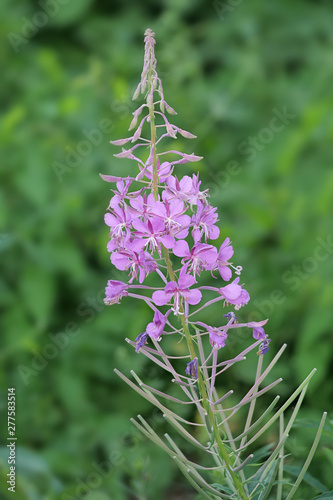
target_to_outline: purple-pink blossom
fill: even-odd
[[[157,265],[153,257],[147,252],[141,251],[137,252],[129,250],[123,249],[119,249],[118,251],[114,251],[111,255],[111,261],[116,268],[120,270],[130,270],[131,282],[138,277],[139,283],[143,283],[146,276],[157,269]]]
[[[220,232],[219,228],[214,224],[217,222],[218,216],[216,212],[217,208],[210,206],[210,205],[199,202],[197,206],[197,212],[192,217],[193,228],[192,232],[192,236],[196,244],[201,241],[203,235],[206,242],[208,238],[209,239],[217,239]]]
[[[139,217],[143,217],[144,221],[148,220],[150,214],[155,203],[154,196],[152,193],[148,194],[148,197],[145,191],[142,197],[141,193],[135,197],[136,198],[130,199],[130,204],[133,209],[134,209],[134,213]]]
[[[116,209],[119,205],[124,203],[124,201],[127,197],[128,191],[133,181],[128,179],[126,180],[122,180],[117,182],[116,184],[118,191],[114,190],[113,189],[114,196],[111,198],[110,203],[110,207]]]
[[[117,245],[130,235],[130,229],[132,221],[135,216],[132,210],[127,206],[121,206],[117,205],[112,209],[112,213],[107,212],[104,219],[106,224],[110,227],[110,233],[112,244],[108,246],[109,252],[118,246]]]
[[[183,214],[186,210],[182,201],[176,199],[169,203],[166,197],[164,202],[156,201],[153,206],[151,210],[152,214],[162,219],[164,223],[167,230],[170,234],[179,238],[185,238],[188,233],[188,227],[192,219],[187,215]]]
[[[148,249],[152,252],[158,251],[161,255],[161,244],[162,244],[169,249],[173,247],[175,243],[175,240],[173,236],[167,233],[166,227],[163,221],[158,217],[154,217],[145,222],[144,222],[139,219],[133,220],[133,226],[136,231],[134,240],[128,243],[128,247],[135,251],[139,251],[144,248]]]
[[[121,298],[128,295],[128,284],[122,282],[117,280],[109,280],[106,289],[105,287],[105,292],[106,296],[104,300],[105,304],[110,305],[120,302]]]
[[[190,201],[190,198],[192,194],[192,179],[188,176],[183,176],[180,182],[177,177],[170,175],[166,182],[167,185],[165,190],[163,193],[163,199],[167,198],[170,201],[177,199],[186,202]]]
[[[190,251],[187,241],[183,240],[180,240],[176,242],[173,250],[174,254],[179,257],[182,257],[182,264],[187,266],[190,273],[200,275],[201,270],[210,270],[214,268],[216,263],[217,255],[217,251],[214,246],[202,243],[198,243],[193,246]]]
[[[221,328],[213,327],[201,322],[197,322],[198,325],[205,328],[205,333],[209,333],[209,341],[212,347],[217,347],[218,349],[225,346],[225,342],[228,336],[223,327]],[[225,326],[227,327],[230,324],[228,323],[229,324]]]
[[[163,290],[155,291],[152,296],[154,303],[158,306],[166,305],[168,303],[173,299],[174,303],[173,308],[174,313],[178,315],[183,305],[184,301],[191,305],[195,305],[199,303],[202,297],[201,292],[197,289],[190,289],[191,286],[197,282],[194,277],[186,273],[186,269],[182,268],[179,277],[178,282],[174,281],[168,283]]]
[[[243,285],[238,284],[240,279],[238,276],[233,282],[219,289],[219,293],[224,297],[227,303],[235,305],[235,309],[237,310],[248,302],[250,298],[248,292],[242,288]]]
[[[253,335],[254,339],[258,340],[260,339],[264,339],[266,337],[264,328],[259,326],[257,326],[253,328]]]
[[[192,185],[190,193],[190,202],[191,206],[201,203],[205,204],[206,203],[206,199],[208,196],[208,188],[204,191],[200,191],[200,188],[201,182],[199,179],[199,174],[193,174],[192,179]]]
[[[167,315],[163,315],[159,310],[156,310],[154,316],[153,321],[148,324],[146,330],[147,334],[152,338],[159,339],[163,332],[167,319]]]
[[[228,336],[226,333],[219,329],[214,327],[207,326],[207,330],[209,334],[209,339],[210,343],[214,348],[215,346],[218,348],[225,347],[225,342]]]

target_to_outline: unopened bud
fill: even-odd
[[[131,140],[131,138],[127,138],[125,139],[121,139],[113,141],[110,141],[110,143],[116,146],[121,146],[127,143]]]
[[[166,109],[169,114],[176,115],[177,113],[173,108],[166,103],[165,102]]]
[[[139,126],[137,130],[135,132],[132,138],[132,143],[139,139],[140,136],[142,131],[142,126]]]
[[[141,92],[143,93],[145,91],[146,87],[147,78],[148,77],[144,76],[141,81]]]
[[[131,150],[127,150],[123,149],[121,150],[123,151],[117,154],[114,154],[114,157],[120,158],[124,158],[128,157],[132,154]]]
[[[100,176],[104,181],[112,183],[113,182],[123,181],[123,177],[121,177],[109,175],[101,174],[100,172]]]
[[[130,131],[131,130],[136,126],[138,120],[138,116],[136,115],[135,115],[131,122],[128,130]]]
[[[140,82],[137,87],[133,95],[132,100],[134,100],[139,96],[141,88],[141,82]]]
[[[177,129],[180,134],[185,138],[189,139],[193,139],[197,137],[193,134],[187,131],[183,130],[179,128]]]
[[[150,153],[145,164],[147,165],[145,166],[148,166],[152,164],[153,163],[154,153],[154,149],[152,146],[150,149]]]
[[[193,153],[189,155],[184,153],[183,156],[183,158],[190,162],[194,162],[199,161],[202,159],[203,159],[203,157],[197,156],[193,154]]]
[[[176,140],[176,134],[174,130],[170,124],[171,123],[167,122],[166,125],[167,132],[169,136],[175,138]]]

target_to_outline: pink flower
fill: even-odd
[[[217,346],[217,348],[220,348],[225,346],[225,342],[228,336],[226,333],[219,329],[214,327],[209,327],[208,325],[207,330],[209,334],[209,340],[212,347]]]
[[[258,326],[253,329],[253,335],[254,339],[258,340],[261,339],[265,339],[266,337],[265,332],[263,327],[258,327]]]
[[[134,251],[138,251],[146,247],[150,248],[151,252],[155,252],[157,250],[160,255],[161,253],[161,244],[162,244],[169,249],[173,247],[175,243],[174,237],[165,233],[167,233],[165,225],[161,219],[156,217],[144,222],[138,219],[133,222],[133,226],[136,231],[132,242],[128,243],[128,247]]]
[[[196,174],[193,174],[192,179],[192,187],[190,195],[190,201],[191,207],[200,203],[206,203],[206,199],[208,195],[208,188],[204,191],[200,191],[201,180],[200,182],[199,179],[199,174],[195,175]]]
[[[148,220],[148,217],[151,212],[152,208],[152,207],[155,203],[154,199],[154,195],[151,193],[147,195],[145,192],[143,196],[139,195],[132,199],[130,199],[130,203],[131,207],[136,211],[137,217],[142,216],[143,216],[144,220]]]
[[[110,240],[107,248],[111,253],[111,262],[116,268],[129,273],[129,284],[114,280],[107,282],[105,304],[118,303],[122,297],[129,295],[134,298],[141,299],[155,311],[153,319],[136,339],[136,351],[143,350],[149,338],[160,340],[163,333],[171,333],[179,331],[167,319],[171,311],[176,315],[183,315],[186,322],[190,319],[189,326],[203,326],[213,349],[213,368],[210,380],[210,398],[212,398],[216,373],[218,349],[224,347],[230,330],[241,327],[252,328],[254,338],[260,342],[259,355],[267,352],[270,341],[264,331],[265,321],[239,324],[234,312],[227,312],[228,324],[217,327],[213,327],[199,321],[192,322],[192,314],[189,315],[189,305],[198,305],[202,298],[202,290],[214,291],[217,296],[193,311],[196,313],[218,301],[232,305],[235,312],[249,301],[249,295],[237,278],[232,281],[232,271],[239,276],[242,268],[233,266],[231,261],[234,251],[229,238],[225,239],[219,249],[207,242],[218,238],[220,234],[217,209],[208,203],[208,189],[201,191],[201,182],[198,174],[185,175],[180,179],[172,174],[179,165],[200,161],[202,157],[167,148],[160,150],[160,142],[166,139],[171,142],[180,135],[188,139],[195,138],[193,134],[174,125],[166,116],[177,114],[165,100],[161,80],[156,72],[155,43],[154,34],[149,28],[145,33],[145,54],[141,80],[132,99],[137,98],[141,92],[145,97],[145,102],[134,111],[129,130],[133,130],[131,137],[112,142],[122,150],[115,157],[134,160],[138,168],[131,176],[123,177],[108,175],[101,176],[106,182],[117,183],[104,221],[110,228]],[[194,288],[201,271],[216,271],[227,284],[219,288],[205,285]],[[159,275],[164,288],[154,288],[142,284],[148,274],[154,271]],[[198,375],[198,360],[192,356],[185,373],[195,379]],[[173,255],[181,259],[180,272],[171,266]],[[160,306],[172,305],[164,316],[153,304]],[[139,289],[138,293],[128,293],[131,288]],[[194,242],[185,241],[190,233]],[[149,290],[153,291],[152,298],[148,297]],[[131,283],[137,279],[141,285]],[[167,323],[169,331],[163,332]],[[166,281],[171,274],[173,281]]]
[[[196,243],[200,241],[203,234],[205,238],[205,242],[208,239],[217,239],[219,235],[220,231],[218,227],[215,224],[219,216],[216,214],[217,208],[213,207],[209,205],[205,205],[200,201],[197,208],[197,213],[192,216],[192,221],[193,225],[192,236],[195,242]]]
[[[186,269],[182,268],[179,276],[178,283],[174,281],[167,283],[163,291],[155,291],[152,296],[154,303],[159,306],[164,305],[170,302],[173,297],[174,301],[173,311],[177,316],[184,301],[189,303],[191,305],[195,305],[199,303],[202,297],[202,294],[198,289],[190,290],[190,288],[196,281],[194,277],[186,273]]]
[[[183,176],[180,182],[177,177],[170,175],[167,180],[167,185],[166,189],[163,194],[165,199],[166,197],[170,201],[177,199],[182,200],[180,201],[189,202],[192,191],[192,179],[188,176]]]
[[[104,304],[111,305],[115,303],[119,303],[122,297],[129,295],[128,294],[128,284],[126,284],[120,281],[114,280],[109,280],[108,283],[107,287],[105,289],[106,296],[104,300]]]
[[[185,240],[181,240],[177,241],[173,250],[174,254],[179,257],[183,257],[181,263],[189,267],[189,272],[200,275],[201,270],[213,269],[216,263],[217,254],[217,250],[214,246],[202,243],[198,243],[193,246],[190,251],[188,244]]]
[[[167,315],[163,315],[160,311],[156,310],[154,315],[153,322],[150,322],[147,326],[146,331],[148,335],[152,338],[158,339],[161,335],[165,326],[167,319]]]
[[[122,181],[123,180],[116,182],[116,184],[118,191],[113,190],[114,196],[111,198],[110,203],[110,207],[113,208],[117,208],[119,204],[123,204],[128,192],[129,188],[132,183],[132,180],[126,180]]]
[[[188,232],[188,227],[192,219],[187,215],[183,215],[186,210],[182,201],[176,199],[170,204],[166,198],[163,203],[157,200],[152,208],[152,213],[158,217],[162,219],[169,233],[179,238],[183,238],[187,236]]]
[[[204,327],[209,335],[209,340],[212,347],[216,346],[218,349],[225,346],[225,342],[228,336],[227,333],[225,333],[224,329],[213,327],[201,322],[197,322],[197,324]]]
[[[111,251],[115,249],[117,245],[123,242],[130,234],[130,229],[133,218],[133,211],[126,206],[122,207],[118,206],[114,206],[112,212],[113,213],[106,213],[104,218],[105,222],[110,228],[110,232],[111,240],[108,246],[108,250]]]
[[[235,305],[235,309],[237,310],[248,302],[250,298],[248,293],[246,290],[242,289],[242,285],[238,284],[240,279],[238,276],[232,283],[226,286],[219,289],[219,293],[226,299],[226,302]]]
[[[156,269],[157,265],[155,261],[151,255],[147,252],[142,251],[138,252],[133,252],[129,250],[124,249],[120,249],[120,250],[113,252],[111,256],[111,261],[116,268],[120,270],[130,270],[131,279],[130,280],[130,284],[139,274],[139,283],[143,283],[145,276]]]

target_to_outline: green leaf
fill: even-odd
[[[333,500],[333,490],[325,493],[324,494],[313,498],[312,500]]]
[[[302,480],[306,483],[322,492],[324,492],[326,488],[320,481],[307,472]],[[285,471],[290,473],[293,477],[298,477],[300,472],[301,472],[302,467],[290,466],[285,466],[284,469]]]
[[[249,491],[252,492],[256,489],[257,485],[259,485],[258,492],[250,499],[257,500],[266,500],[273,486],[274,480],[276,476],[278,469],[279,463],[278,459],[271,464],[268,472],[261,481],[262,472],[256,476],[252,480],[249,484]]]
[[[227,486],[221,485],[217,483],[214,483],[210,485],[215,489],[222,492],[222,493],[226,493],[231,495],[233,494],[233,490]]]

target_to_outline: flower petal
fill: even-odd
[[[185,240],[180,240],[178,241],[177,241],[173,249],[173,253],[177,256],[180,257],[188,257],[190,256],[190,252],[188,244]]]
[[[165,291],[161,290],[159,291],[155,291],[152,295],[152,299],[155,304],[159,306],[164,305],[168,303],[170,298],[170,294],[166,294]]]
[[[232,277],[232,273],[231,269],[227,266],[218,266],[218,269],[221,276],[224,281],[230,281],[231,277]]]
[[[189,304],[194,305],[198,304],[201,300],[202,296],[202,294],[199,289],[194,289],[189,291],[189,296],[187,300],[188,300]]]

